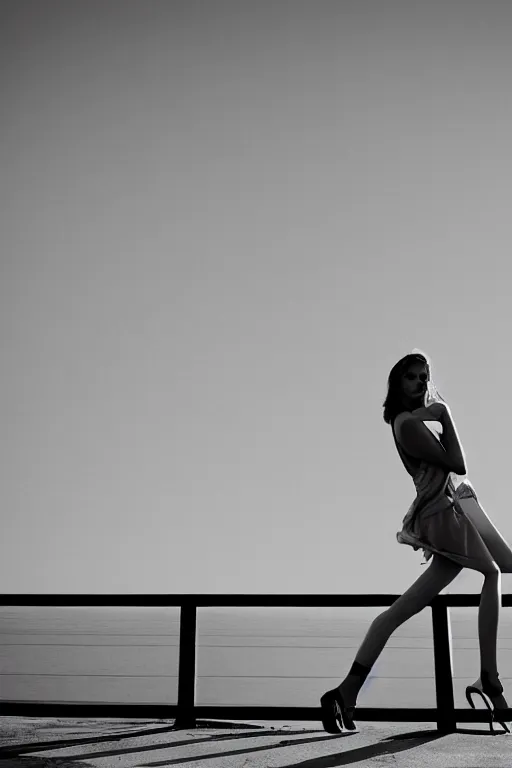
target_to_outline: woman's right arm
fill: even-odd
[[[451,416],[447,407],[443,407],[442,411],[435,417],[430,412],[422,413],[428,409],[420,409],[401,418],[397,426],[397,438],[407,452],[416,458],[441,467],[446,470],[461,475],[466,473],[464,458]],[[443,426],[443,445],[438,441],[424,424],[423,420],[429,420],[429,415],[431,420],[439,420]]]

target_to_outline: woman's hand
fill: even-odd
[[[412,415],[424,421],[439,421],[442,425],[446,416],[449,412],[448,406],[444,403],[437,401],[428,406],[423,406],[412,411]]]
[[[437,401],[426,407],[426,410],[432,415],[432,419],[439,422],[443,423],[444,420],[449,411],[448,405],[442,402]]]

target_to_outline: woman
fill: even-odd
[[[385,422],[391,425],[395,444],[403,464],[413,479],[417,494],[404,519],[402,530],[396,534],[398,542],[423,550],[426,561],[432,559],[430,566],[403,595],[373,621],[358,651],[349,673],[337,688],[327,692],[321,698],[322,722],[326,732],[335,733],[356,729],[353,719],[357,696],[372,667],[393,632],[410,617],[418,613],[466,567],[480,571],[484,576],[478,615],[478,628],[481,674],[477,681],[466,689],[466,697],[473,708],[472,693],[480,694],[491,712],[490,728],[494,718],[510,733],[509,727],[499,719],[499,710],[508,707],[499,678],[497,666],[497,634],[501,601],[501,572],[512,573],[512,551],[479,504],[471,483],[467,480],[465,459],[449,407],[442,399],[431,379],[430,363],[424,354],[412,353],[399,360],[390,373],[388,380],[388,393],[383,405]],[[442,424],[442,436],[436,436],[423,422],[436,421]]]

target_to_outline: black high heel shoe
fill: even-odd
[[[503,727],[505,733],[511,733],[510,729],[507,723],[498,719],[497,714],[498,710],[493,706],[492,698],[495,698],[503,693],[503,687],[500,681],[496,684],[490,682],[488,674],[486,670],[482,670],[481,674],[482,690],[474,686],[467,686],[465,691],[467,700],[472,708],[476,709],[472,699],[472,694],[476,693],[481,696],[489,712],[489,722],[491,733],[494,734],[493,722],[499,722]]]
[[[345,729],[351,731],[358,729],[353,720],[353,714],[356,706],[346,707],[343,697],[338,687],[327,692],[320,698],[322,723],[325,730],[329,733],[342,733]]]

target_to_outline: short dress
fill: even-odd
[[[447,557],[461,566],[488,573],[493,560],[499,560],[498,565],[503,572],[512,572],[509,546],[491,522],[479,504],[474,488],[466,476],[461,476],[411,456],[399,443],[396,437],[393,422],[392,427],[394,440],[402,462],[413,479],[417,494],[403,519],[402,530],[396,533],[397,542],[414,547],[415,551],[422,548],[426,565],[434,553]],[[436,439],[437,435],[430,429]]]

